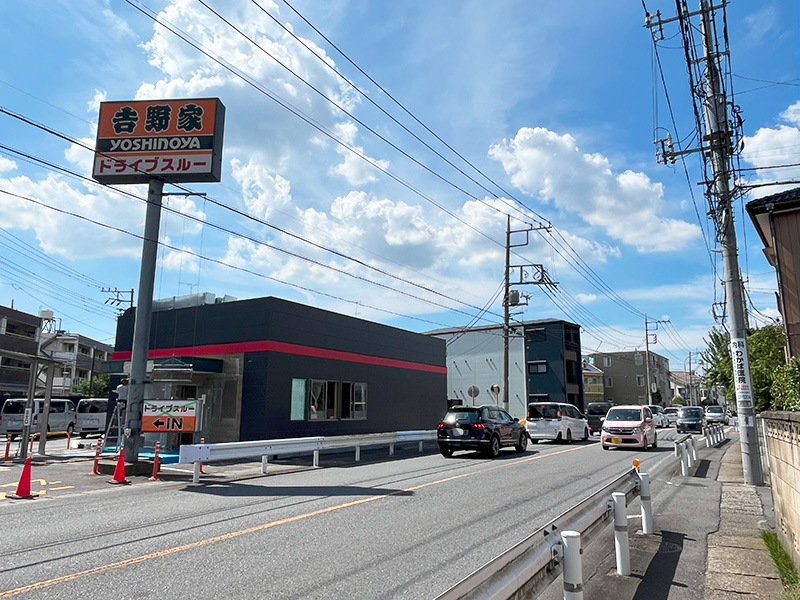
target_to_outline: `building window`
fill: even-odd
[[[547,373],[547,361],[533,361],[528,363],[528,374],[540,374]]]
[[[302,421],[306,420],[306,414],[305,410],[306,402],[306,379],[292,379],[291,396],[291,406],[290,419],[293,421]]]
[[[309,420],[334,420],[338,418],[338,382],[334,381],[309,380],[309,395],[308,414]]]
[[[636,375],[636,382],[637,386],[642,387],[645,385],[644,376],[640,375]]]
[[[640,367],[643,363],[643,358],[641,354],[642,353],[636,353],[634,357],[635,359],[635,364]]]
[[[367,383],[358,383],[342,382],[342,411],[341,418],[355,420],[362,419],[366,419]]]
[[[542,342],[546,341],[546,332],[543,328],[526,330],[526,337],[528,342]]]
[[[613,378],[611,377],[606,377],[605,384],[605,386],[609,388],[613,387]]]
[[[603,358],[603,366],[606,367],[610,367],[611,365],[611,357],[606,356],[604,357]]]

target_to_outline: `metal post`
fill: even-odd
[[[719,237],[723,258],[726,298],[728,312],[736,398],[741,431],[740,438],[744,483],[750,485],[764,485],[757,434],[748,355],[742,284],[738,260],[736,235],[733,217],[732,194],[729,187],[730,177],[728,162],[731,152],[731,133],[728,126],[728,100],[720,81],[721,77],[717,63],[721,55],[715,44],[711,14],[713,10],[705,0],[701,3],[702,21],[702,32],[705,67],[704,113],[706,130],[704,138],[708,140],[708,153],[713,171],[713,192],[717,200],[716,213],[719,220]]]
[[[39,441],[38,454],[43,455],[46,453],[47,434],[47,425],[49,421],[50,404],[52,389],[54,375],[55,363],[50,363],[47,367],[46,382],[44,404],[44,411],[42,417],[41,430],[44,430],[45,434],[40,436]]]
[[[682,476],[688,476],[688,455],[685,443],[679,443],[680,451],[681,473]]]
[[[691,452],[691,437],[684,442],[684,447],[686,456],[686,460],[688,468],[691,468],[695,466],[694,458]]]
[[[583,586],[582,563],[581,538],[580,533],[576,531],[563,531],[561,535],[564,552],[563,577],[564,594],[563,596],[564,600],[583,600]]]
[[[698,457],[695,438],[693,436],[689,438],[690,446],[690,450],[693,462],[698,462]]]
[[[126,419],[125,453],[129,461],[138,462],[138,453],[144,441],[141,433],[143,404],[144,400],[148,350],[159,233],[163,186],[163,182],[152,178],[149,183],[148,191],[137,306],[136,307],[131,359],[131,371],[129,381],[129,392]]]
[[[394,455],[394,443],[390,443],[389,446],[389,455],[392,456]]]
[[[646,373],[646,394],[645,396],[646,404],[654,404],[652,397],[650,377],[649,343],[648,319],[645,313],[645,339],[646,351],[645,355]]]
[[[193,465],[193,483],[199,483],[200,477],[200,463],[198,462],[194,462]]]
[[[614,531],[617,574],[626,576],[631,575],[630,555],[626,509],[626,495],[621,492],[614,492],[612,495],[614,506]]]
[[[36,382],[38,378],[38,359],[32,358],[30,366],[30,373],[25,411],[29,416],[29,420],[27,424],[23,423],[23,427],[21,432],[21,436],[19,458],[26,459],[28,454],[28,445],[30,437],[30,433],[34,418],[35,416],[38,421],[38,415],[34,414],[33,410],[35,406],[35,394]]]
[[[319,450],[314,450],[313,453],[313,467],[319,467]]]
[[[644,534],[653,534],[653,529],[652,507],[649,474],[640,472],[640,496],[641,506],[642,530]]]
[[[263,474],[267,474],[268,468],[268,463],[269,457],[268,455],[264,455],[262,456],[261,467],[261,473]]]
[[[360,450],[360,446],[356,446],[355,449],[355,461],[358,462],[360,461],[360,454],[361,456]]]

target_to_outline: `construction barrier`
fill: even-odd
[[[156,440],[155,446],[153,471],[151,477],[147,478],[151,481],[158,481],[158,474],[160,466],[160,442]]]
[[[102,446],[103,438],[102,436],[98,439],[92,472],[88,473],[91,475],[101,475],[99,468],[99,463]]]

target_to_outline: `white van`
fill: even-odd
[[[88,434],[101,434],[105,433],[107,415],[108,399],[104,398],[87,398],[79,400],[77,407],[77,420],[75,426],[75,433],[79,433],[81,438],[86,438]]]
[[[65,399],[51,399],[48,420],[48,431],[55,432],[67,431],[71,434],[74,430],[77,417],[75,404],[71,400]],[[5,438],[8,433],[15,437],[22,433],[24,415],[27,399],[22,398],[18,399],[6,399],[0,412],[0,438]],[[35,399],[33,409],[30,433],[39,433],[44,411],[44,399]]]
[[[573,404],[549,402],[533,402],[528,405],[526,421],[526,428],[532,443],[536,443],[540,440],[553,440],[557,442],[563,442],[570,443],[574,440],[589,440],[588,422],[583,414]]]

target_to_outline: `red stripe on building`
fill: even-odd
[[[268,340],[240,342],[173,348],[155,349],[148,350],[148,359],[178,356],[201,356],[235,354],[253,352],[273,352],[374,365],[446,374],[446,367],[360,354]],[[119,351],[112,354],[111,360],[130,360],[132,351]]]

